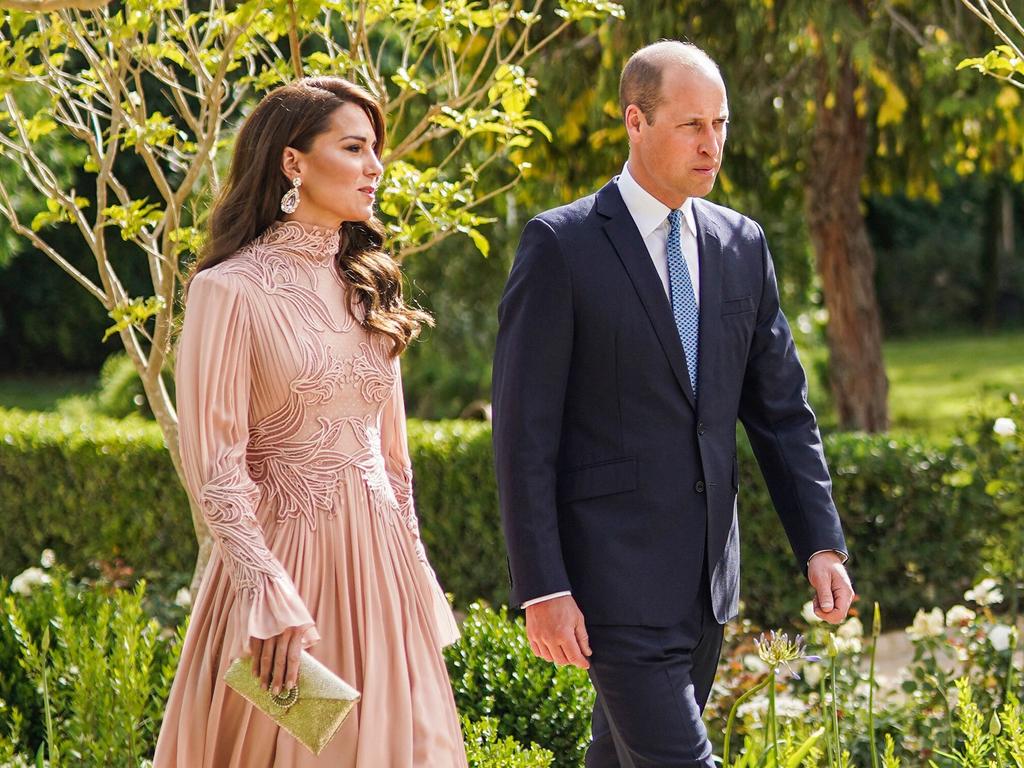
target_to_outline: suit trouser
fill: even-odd
[[[714,768],[712,750],[701,715],[710,693],[722,645],[723,629],[713,615],[707,590],[701,589],[700,606],[678,624],[668,627],[622,626],[587,626],[591,649],[590,676],[597,693],[592,719],[592,740],[586,755],[585,768]]]

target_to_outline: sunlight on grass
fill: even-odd
[[[72,395],[88,394],[95,387],[97,376],[90,374],[72,374],[51,376],[8,376],[0,377],[0,408],[15,408],[32,411],[55,411],[59,400]]]
[[[935,436],[950,435],[972,415],[997,409],[1011,391],[1024,395],[1024,332],[979,336],[939,337],[891,341],[885,345],[885,356],[890,385],[890,411],[893,431]]]

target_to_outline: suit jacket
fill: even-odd
[[[779,298],[772,261],[760,225],[734,211],[699,199],[694,200],[700,267],[698,398],[694,396],[669,300],[636,225],[613,180],[595,194],[537,216],[526,225],[500,306],[493,379],[493,434],[500,505],[507,546],[513,604],[558,591],[571,590],[588,623],[665,626],[679,622],[697,602],[704,568],[716,618],[723,623],[737,614],[739,589],[736,422],[742,420],[800,567],[816,550],[846,550],[816,421],[806,399],[806,381]]]

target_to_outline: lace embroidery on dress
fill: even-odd
[[[414,537],[416,554],[424,565],[429,565],[427,560],[426,553],[421,541],[417,515],[415,511],[413,489],[412,485],[413,475],[411,467],[405,466],[401,477],[389,471],[388,476],[397,504],[397,515],[405,527]]]
[[[379,417],[390,397],[402,395],[394,391],[398,373],[397,361],[389,355],[387,339],[373,333],[350,354],[341,358],[332,350],[330,332],[348,333],[362,320],[363,308],[346,289],[344,295],[350,310],[337,319],[317,289],[325,270],[345,289],[345,283],[332,263],[338,247],[338,233],[307,229],[292,223],[277,223],[240,252],[249,256],[229,262],[233,270],[255,282],[267,294],[287,300],[313,334],[300,340],[301,368],[289,385],[285,403],[250,427],[246,461],[251,478],[258,484],[263,500],[278,522],[300,518],[314,531],[321,515],[336,515],[336,501],[346,468],[357,468],[380,516],[391,524],[400,523],[412,536],[418,558],[427,565],[413,504],[410,467],[400,477],[388,472],[382,450]],[[313,418],[310,409],[328,405],[340,390],[352,387],[372,410],[364,415],[333,418],[329,414]]]
[[[291,384],[289,397],[281,408],[251,427],[247,455],[250,474],[261,487],[278,520],[301,517],[315,531],[319,514],[334,515],[333,500],[344,469],[354,464],[367,468],[366,458],[360,454],[348,455],[336,449],[346,424],[359,423],[354,432],[360,446],[380,456],[379,431],[374,443],[368,436],[369,429],[361,419],[350,417],[334,419],[319,416],[316,420],[317,429],[304,438],[297,437],[307,421],[307,407],[328,402],[338,386],[356,385],[365,400],[378,403],[377,412],[365,418],[376,419],[380,405],[394,388],[394,375],[379,343],[360,342],[359,353],[345,360],[337,360],[325,346],[304,340],[302,344],[304,362],[301,373]]]
[[[237,589],[247,591],[252,597],[262,592],[267,579],[280,579],[283,573],[267,547],[254,512],[260,499],[260,491],[238,466],[233,466],[207,482],[201,489],[198,500],[204,512],[210,530],[220,545],[223,560]]]

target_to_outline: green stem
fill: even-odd
[[[774,667],[769,674],[769,704],[767,720],[768,731],[768,735],[771,740],[771,749],[772,761],[770,764],[777,768],[778,764],[778,730],[776,710],[776,673]]]
[[[734,703],[730,711],[727,721],[727,725],[725,733],[723,759],[722,764],[723,768],[729,768],[730,746],[731,738],[738,709],[740,705],[749,699],[765,687],[769,682],[769,678],[767,678],[740,696]]]
[[[826,734],[826,742],[828,762],[829,768],[835,768],[834,749],[834,735],[831,730],[831,719],[828,715],[828,711],[826,707],[826,689],[825,676],[823,673],[819,681],[819,701],[822,708],[822,713]]]
[[[50,768],[59,768],[59,749],[57,745],[53,725],[47,673],[50,640],[49,627],[45,627],[43,634],[41,648],[41,663],[42,691],[46,731],[47,747]]]
[[[870,656],[868,717],[869,719],[869,732],[872,768],[878,768],[878,760],[875,723],[874,700],[876,685],[876,661],[877,637],[873,637],[872,646]]]
[[[832,711],[837,763],[841,768],[843,764],[841,734],[839,728],[837,687],[836,679],[837,675],[837,657],[833,655],[831,658],[831,678],[832,700]]]

